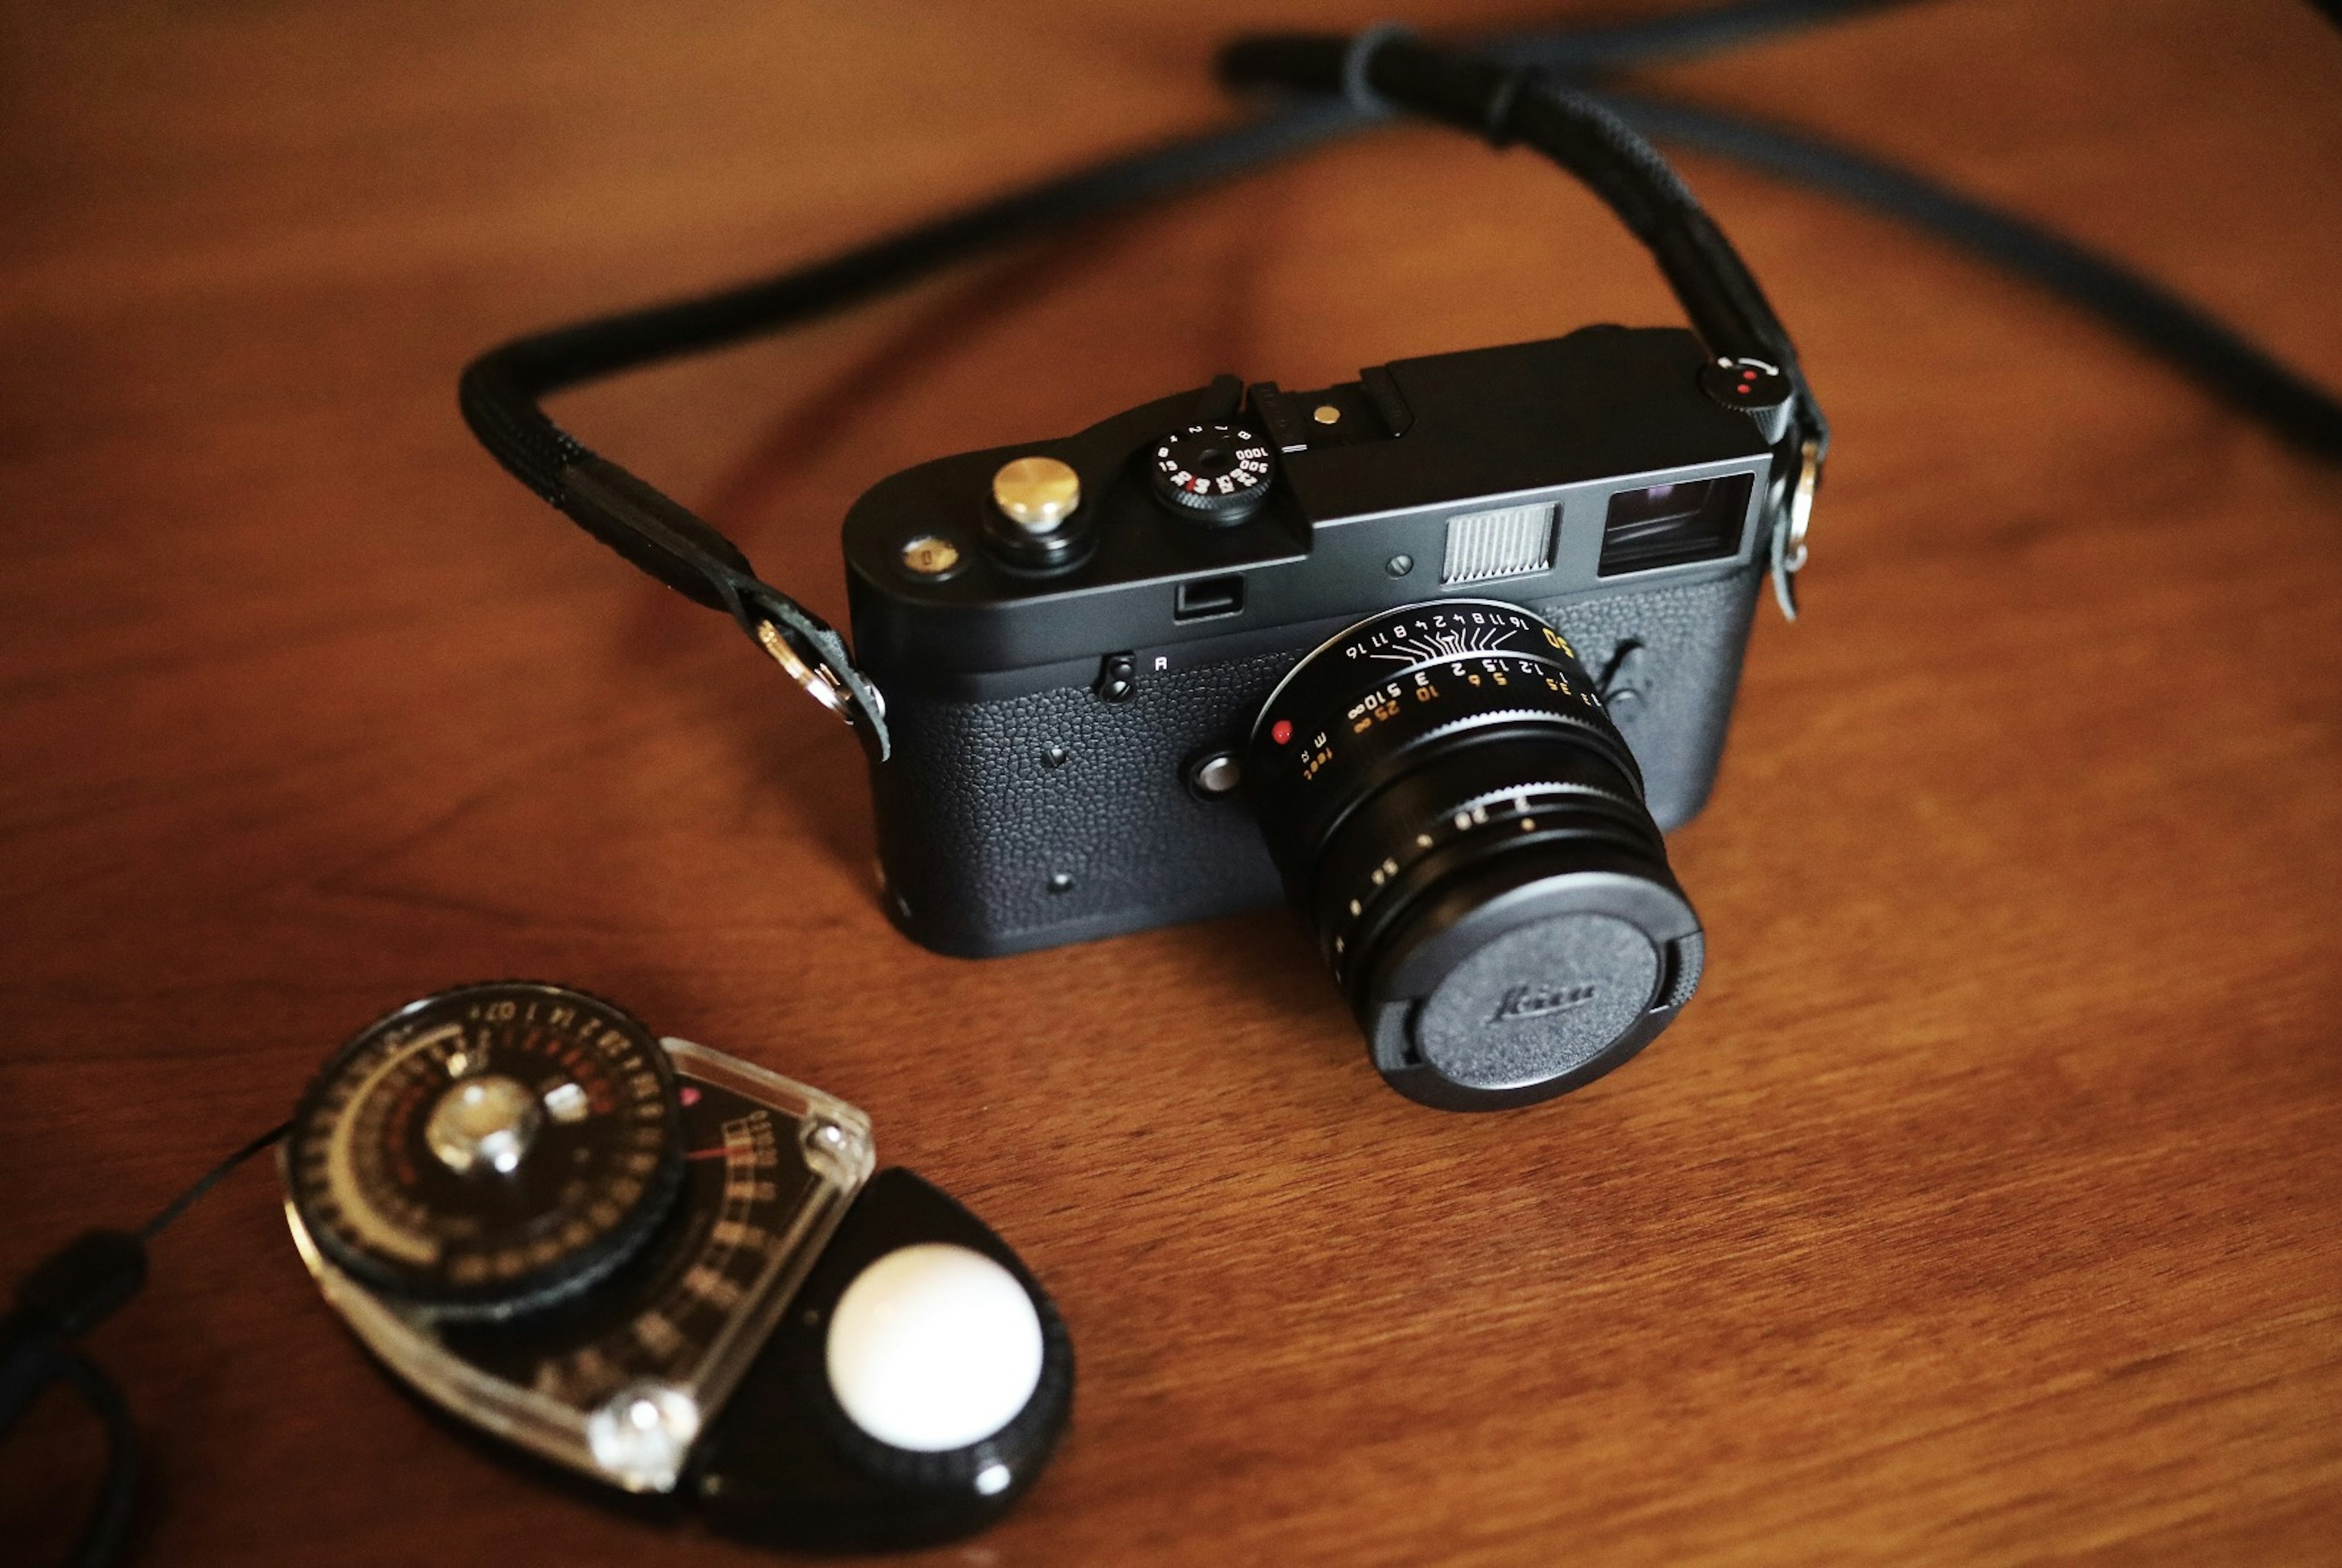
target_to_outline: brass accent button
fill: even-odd
[[[947,539],[930,534],[922,534],[906,541],[901,548],[899,558],[904,569],[914,575],[929,578],[937,578],[949,574],[959,565],[961,557],[958,548]]]
[[[1042,455],[1017,458],[1003,465],[993,477],[992,493],[996,506],[1006,518],[1026,533],[1036,534],[1053,532],[1076,510],[1080,501],[1079,477],[1073,468],[1060,460]]]
[[[1342,416],[1340,409],[1333,404],[1317,405],[1313,411],[1312,416],[1316,423],[1325,425],[1331,425],[1339,422]]]

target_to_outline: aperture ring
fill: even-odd
[[[1640,805],[1628,795],[1588,784],[1550,783],[1483,793],[1432,821],[1423,823],[1396,852],[1348,875],[1343,887],[1321,886],[1313,897],[1322,955],[1346,989],[1353,962],[1367,950],[1396,893],[1417,883],[1419,870],[1436,860],[1476,857],[1506,840],[1517,847],[1582,836],[1632,844]]]

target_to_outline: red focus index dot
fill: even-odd
[[[1279,745],[1289,744],[1293,732],[1292,721],[1281,719],[1273,724],[1270,734],[1273,743]]]

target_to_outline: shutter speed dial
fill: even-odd
[[[1266,440],[1249,430],[1227,424],[1194,424],[1166,435],[1152,451],[1147,465],[1156,496],[1174,512],[1210,525],[1232,524],[1248,518],[1266,501],[1274,468],[1273,452]]]

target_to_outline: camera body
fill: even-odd
[[[876,826],[890,918],[923,946],[964,957],[1011,954],[1256,907],[1277,900],[1280,876],[1237,784],[1249,732],[1269,692],[1305,654],[1364,617],[1402,606],[1494,601],[1522,607],[1561,631],[1634,756],[1651,818],[1670,830],[1701,809],[1716,774],[1787,470],[1787,382],[1775,373],[1713,360],[1688,331],[1602,325],[1555,339],[1399,361],[1314,392],[1222,381],[1127,410],[1070,437],[942,457],[882,479],[854,504],[844,527],[856,657],[885,694],[896,754],[873,769]]]

